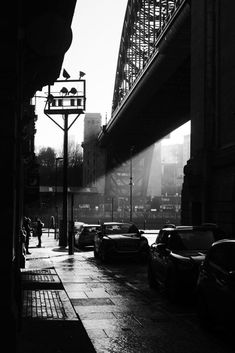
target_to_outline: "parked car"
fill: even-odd
[[[229,239],[214,242],[206,255],[205,259],[201,266],[198,279],[196,295],[197,301],[197,309],[199,317],[202,323],[208,325],[220,324],[224,325],[232,323],[234,326],[235,320],[235,240]]]
[[[176,226],[176,225],[171,223],[167,223],[162,227],[165,228],[175,228]]]
[[[81,249],[87,246],[91,246],[94,245],[94,237],[95,235],[100,229],[101,228],[99,224],[82,224],[78,226],[77,229],[75,228],[74,242],[75,246]]]
[[[135,257],[143,261],[147,259],[149,250],[149,246],[146,237],[142,236],[143,232],[138,230],[135,224],[131,223],[113,222],[106,222],[101,225],[101,231],[96,234],[94,240],[94,257],[99,258],[104,262],[116,258],[131,257]]]
[[[193,293],[196,287],[200,265],[204,259],[206,253],[214,241],[224,237],[223,232],[219,232],[217,227],[207,225],[205,226],[179,226],[161,229],[158,234],[155,243],[151,244],[148,263],[148,277],[149,285],[156,288],[160,283],[165,289],[167,294],[171,299],[175,299],[180,294]]]

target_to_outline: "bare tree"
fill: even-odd
[[[44,147],[40,149],[38,154],[37,157],[38,163],[41,165],[39,166],[53,168],[55,164],[56,153],[54,149],[50,147]]]
[[[55,180],[57,177],[57,182],[61,185],[63,178],[63,162],[59,163],[56,169],[56,159],[57,155],[63,156],[63,152],[57,153],[53,148],[49,147],[42,147],[37,155],[37,159],[40,166],[40,185],[47,185],[47,186],[55,184]],[[69,184],[72,186],[82,186],[82,179],[83,157],[82,150],[81,146],[73,141],[68,143],[68,172]]]
[[[81,145],[78,144],[73,141],[70,141],[68,145],[68,161],[69,167],[75,168],[81,166],[83,161],[83,157]]]

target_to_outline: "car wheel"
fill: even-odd
[[[148,263],[147,271],[148,281],[150,288],[152,288],[156,289],[158,286],[158,284],[153,275],[153,273],[152,268],[150,263]]]

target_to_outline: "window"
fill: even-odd
[[[215,240],[214,236],[213,231],[209,230],[204,231],[200,230],[193,230],[191,231],[178,231],[178,235],[179,235],[182,241],[184,248],[188,250],[208,250],[212,244]]]
[[[170,231],[160,230],[159,234],[156,240],[156,243],[164,243],[166,244],[168,240],[168,238],[171,233]]]
[[[110,224],[105,226],[105,233],[108,234],[119,234],[134,233],[138,233],[138,230],[136,226],[129,224]]]

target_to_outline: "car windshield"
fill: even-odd
[[[119,234],[134,233],[138,233],[138,230],[136,226],[131,224],[107,224],[109,225],[105,225],[105,233],[108,234]]]
[[[74,229],[75,232],[80,232],[82,229],[82,225],[76,226],[75,224]]]
[[[90,226],[88,227],[84,227],[83,229],[86,234],[90,233],[94,233],[98,231],[100,228],[99,226]]]
[[[179,231],[173,235],[171,235],[169,241],[168,239],[168,244],[171,249],[180,250],[208,250],[212,244],[215,240],[214,236],[213,231],[209,230],[190,230],[188,231]]]

